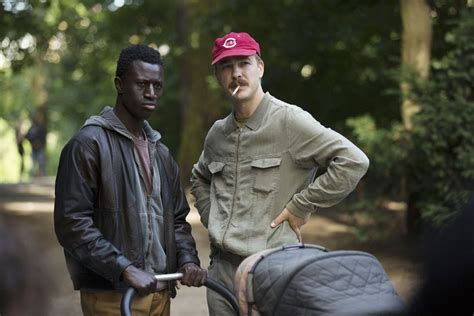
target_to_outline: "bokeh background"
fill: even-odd
[[[418,241],[426,230],[437,229],[448,223],[463,207],[470,196],[474,177],[474,0],[468,0],[272,0],[228,0],[224,1],[196,0],[86,0],[0,0],[0,183],[7,185],[53,182],[61,149],[87,118],[116,101],[113,80],[116,62],[120,50],[130,44],[147,44],[161,52],[165,69],[165,92],[159,108],[149,122],[163,135],[163,139],[180,165],[183,185],[188,187],[191,168],[198,159],[206,133],[213,122],[229,113],[230,105],[221,92],[210,65],[210,52],[215,38],[231,31],[250,33],[260,44],[265,67],[263,87],[273,95],[308,111],[321,123],[345,135],[365,151],[371,160],[370,169],[354,193],[336,209],[356,240],[362,242],[384,240],[393,235]],[[25,136],[33,125],[46,132],[46,171],[41,173],[32,157],[32,144]]]

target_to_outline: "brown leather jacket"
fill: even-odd
[[[133,172],[136,172],[132,138],[110,108],[106,108],[100,115],[92,117],[84,126],[66,145],[62,151],[56,180],[56,193],[54,215],[55,229],[58,240],[63,247],[69,272],[76,291],[82,288],[112,290],[126,287],[121,278],[122,272],[130,263],[140,268],[144,266],[144,234],[139,222],[138,211],[144,205],[139,205],[136,195],[141,193]],[[166,255],[167,273],[174,272],[185,263],[193,262],[199,265],[195,242],[191,234],[191,227],[185,219],[190,209],[179,181],[178,167],[166,147],[159,140],[161,136],[146,123],[144,128],[148,138],[156,146],[150,146],[150,156],[156,160],[161,181],[161,195],[163,206],[164,228],[164,248]],[[171,295],[175,294],[174,287],[170,282]]]

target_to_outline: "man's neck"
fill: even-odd
[[[245,100],[241,102],[233,102],[233,106],[234,114],[237,119],[242,119],[249,118],[255,112],[257,108],[264,96],[265,95],[262,89],[259,89],[254,96],[254,97],[249,100]]]
[[[116,105],[114,108],[114,112],[119,119],[124,125],[127,129],[135,138],[142,139],[144,138],[143,133],[143,131],[144,121],[139,121],[133,120],[133,119],[124,106],[120,106]]]

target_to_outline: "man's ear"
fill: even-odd
[[[122,86],[122,82],[120,78],[120,77],[117,76],[114,78],[114,82],[116,90],[118,94],[122,94],[123,93]]]
[[[264,74],[264,63],[262,59],[258,59],[257,61],[259,70],[259,77],[261,80]]]
[[[214,76],[219,85],[219,86],[223,87],[222,83],[221,82],[220,78],[218,74],[217,66],[215,64],[214,67]]]

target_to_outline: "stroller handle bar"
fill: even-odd
[[[216,292],[226,299],[231,305],[234,310],[236,315],[239,315],[239,307],[236,298],[232,292],[219,282],[208,277],[203,285],[208,288]],[[134,288],[130,287],[124,292],[124,294],[122,298],[120,307],[122,316],[131,316],[131,304],[133,298],[137,292]],[[155,275],[155,278],[159,281],[168,281],[179,280],[183,277],[183,273],[172,273],[168,274]]]

